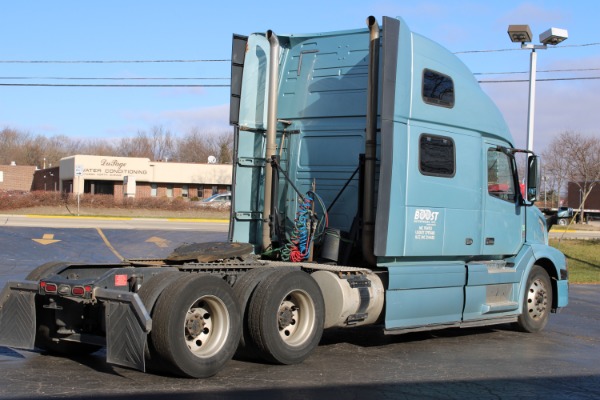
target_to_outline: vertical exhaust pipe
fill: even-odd
[[[375,17],[369,16],[366,21],[368,27],[370,32],[368,82],[367,93],[366,128],[365,143],[365,155],[363,205],[363,218],[362,251],[363,257],[369,265],[376,265],[376,258],[374,254],[375,216],[374,202],[376,171],[376,132],[377,126],[379,55],[379,39],[380,35],[379,26]]]
[[[276,154],[277,103],[278,101],[278,84],[279,78],[278,74],[280,45],[276,34],[272,31],[268,29],[266,36],[270,44],[270,53],[269,74],[268,79],[269,83],[268,100],[266,143],[266,150],[265,155],[266,161],[264,175],[264,201],[263,216],[262,239],[262,251],[266,250],[271,244],[271,217],[272,191],[272,167],[270,163],[271,156]]]

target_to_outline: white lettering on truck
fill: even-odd
[[[440,212],[438,211],[433,211],[429,209],[415,209],[414,222],[415,223],[419,224],[415,232],[415,240],[436,240],[436,232],[437,222]]]

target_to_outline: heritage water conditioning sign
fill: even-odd
[[[129,159],[125,160],[116,158],[101,158],[99,159],[95,159],[85,160],[85,167],[82,173],[88,178],[93,177],[100,178],[104,177],[117,178],[122,178],[125,176],[130,176],[145,177],[150,175],[150,169],[147,160],[133,160]]]

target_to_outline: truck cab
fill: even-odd
[[[276,36],[273,32],[234,37],[232,77],[231,123],[236,127],[236,143],[231,240],[252,243],[256,252],[266,257],[279,254],[292,234],[305,193],[315,193],[324,205],[317,210],[327,216],[327,226],[320,235],[323,243],[336,242],[336,263],[364,266],[385,272],[385,330],[402,331],[434,326],[459,326],[513,321],[524,312],[523,300],[534,265],[541,268],[554,295],[547,307],[555,310],[567,304],[566,262],[562,254],[548,245],[544,219],[533,203],[537,192],[535,155],[516,149],[504,118],[464,64],[444,47],[411,31],[402,19],[384,17],[382,27],[369,18],[365,29],[307,35]],[[521,193],[516,158],[523,155],[530,159],[527,193]],[[319,251],[327,246],[316,244],[312,260],[319,260]]]

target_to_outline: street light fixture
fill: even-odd
[[[535,98],[536,73],[537,63],[537,55],[536,50],[542,50],[546,49],[548,45],[555,45],[567,39],[568,35],[567,30],[558,28],[551,28],[539,35],[540,45],[535,45],[531,43],[533,35],[528,25],[509,25],[508,32],[510,38],[512,42],[521,43],[521,49],[531,49],[530,62],[529,93],[528,116],[527,141],[527,150],[533,151],[533,134],[534,120]]]

